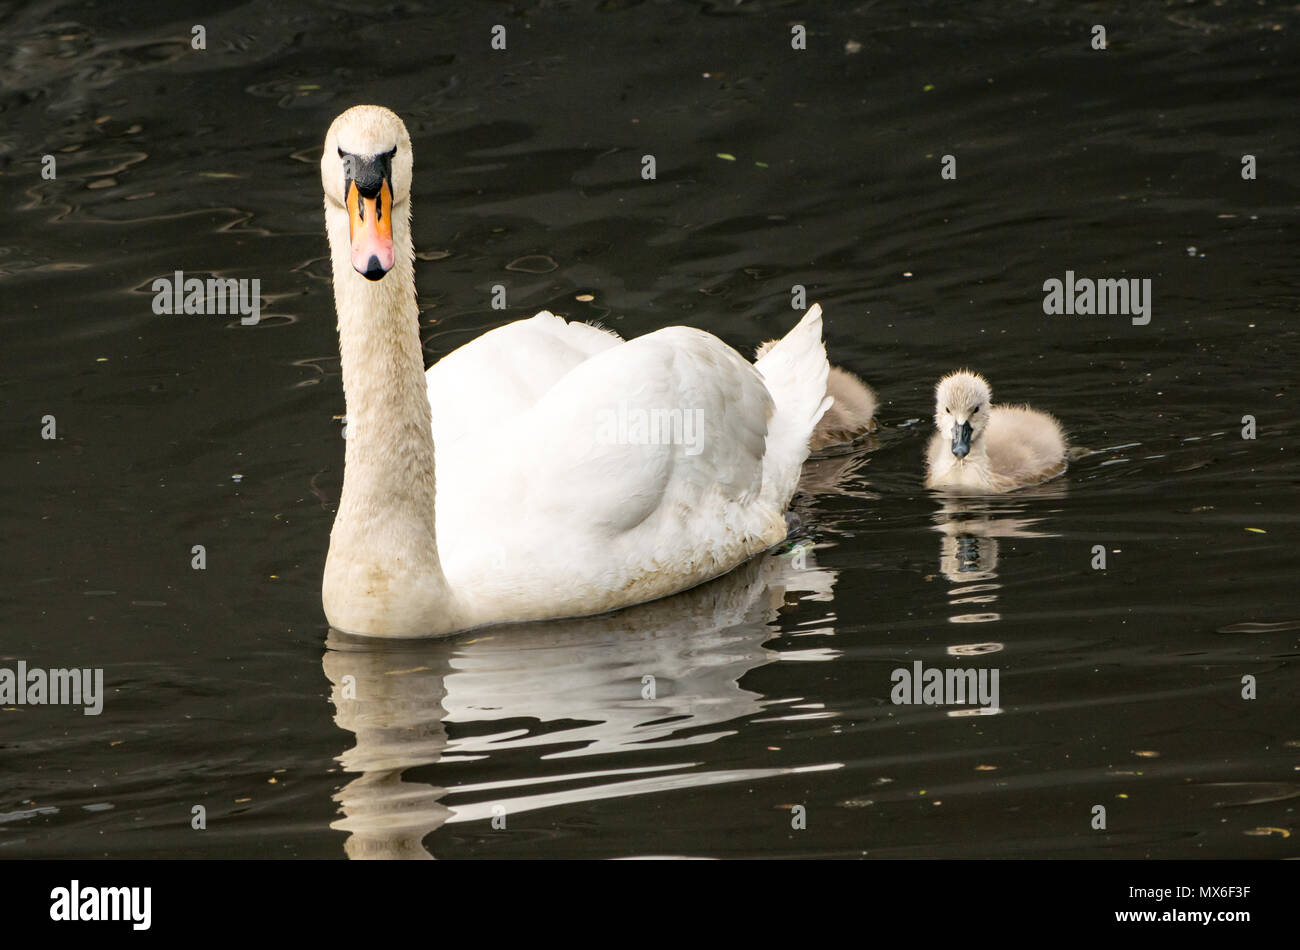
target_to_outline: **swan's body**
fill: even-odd
[[[926,487],[978,493],[1002,493],[1033,485],[1058,476],[1066,469],[1066,440],[1059,424],[1051,415],[1025,406],[992,406],[990,385],[979,375],[962,371],[945,376],[936,386],[935,431],[928,446]]]
[[[322,166],[348,420],[344,483],[324,574],[323,604],[331,626],[350,634],[395,637],[439,635],[491,623],[583,616],[653,600],[717,577],[786,537],[785,515],[815,426],[830,404],[820,311],[815,305],[789,334],[753,366],[719,339],[695,328],[670,327],[627,342],[607,332],[545,313],[495,329],[453,352],[424,374],[418,330],[409,221],[411,146],[402,121],[386,109],[364,105],[341,114],[327,134]]]

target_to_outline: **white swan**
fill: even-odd
[[[1052,416],[1025,406],[992,406],[991,389],[984,377],[962,370],[945,377],[936,385],[935,432],[928,446],[926,487],[985,493],[1001,493],[1044,482],[1066,471],[1066,441],[1058,422]]]
[[[786,537],[784,513],[797,484],[812,430],[828,407],[828,369],[817,305],[754,366],[710,333],[686,327],[669,327],[631,341],[545,312],[486,333],[423,372],[410,231],[411,144],[404,123],[386,108],[359,105],[338,116],[327,134],[321,164],[348,422],[344,482],[324,572],[323,605],[330,624],[344,633],[385,637],[435,636],[493,623],[590,615],[666,596],[724,573]]]

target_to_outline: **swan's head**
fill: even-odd
[[[380,106],[360,105],[346,110],[335,119],[327,134],[321,160],[321,172],[327,215],[347,214],[353,268],[372,282],[380,280],[395,264],[394,229],[403,231],[409,227],[410,190],[412,175],[412,147],[404,122],[393,112]]]
[[[971,450],[972,444],[981,437],[990,416],[991,388],[983,377],[968,371],[959,371],[944,377],[936,386],[935,426],[950,442],[952,454],[958,459],[964,459]]]

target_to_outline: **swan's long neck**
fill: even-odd
[[[326,565],[322,597],[330,624],[346,632],[379,636],[420,636],[456,629],[461,622],[439,560],[435,527],[435,457],[418,324],[409,219],[394,227],[395,266],[379,281],[370,281],[352,269],[347,215],[341,208],[327,208],[327,227],[330,241],[347,420],[344,481]]]
[[[434,461],[430,411],[425,385],[412,266],[409,249],[395,248],[397,258],[391,271],[380,281],[367,280],[351,268],[345,220],[341,235],[331,234],[334,288],[347,417],[344,498],[381,504],[393,498],[430,503],[411,515],[433,527]]]

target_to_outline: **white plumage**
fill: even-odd
[[[342,114],[330,128],[321,162],[349,425],[344,484],[324,576],[323,603],[332,626],[353,634],[402,637],[442,634],[489,623],[583,616],[643,602],[686,589],[726,572],[786,537],[784,512],[796,487],[812,431],[830,404],[820,308],[814,305],[793,330],[753,364],[713,335],[688,327],[669,327],[632,340],[545,312],[491,331],[454,351],[423,374],[414,294],[409,216],[410,142],[401,120],[384,108],[361,105]],[[357,231],[365,220],[341,155],[383,156],[391,152],[392,271],[363,276]]]

